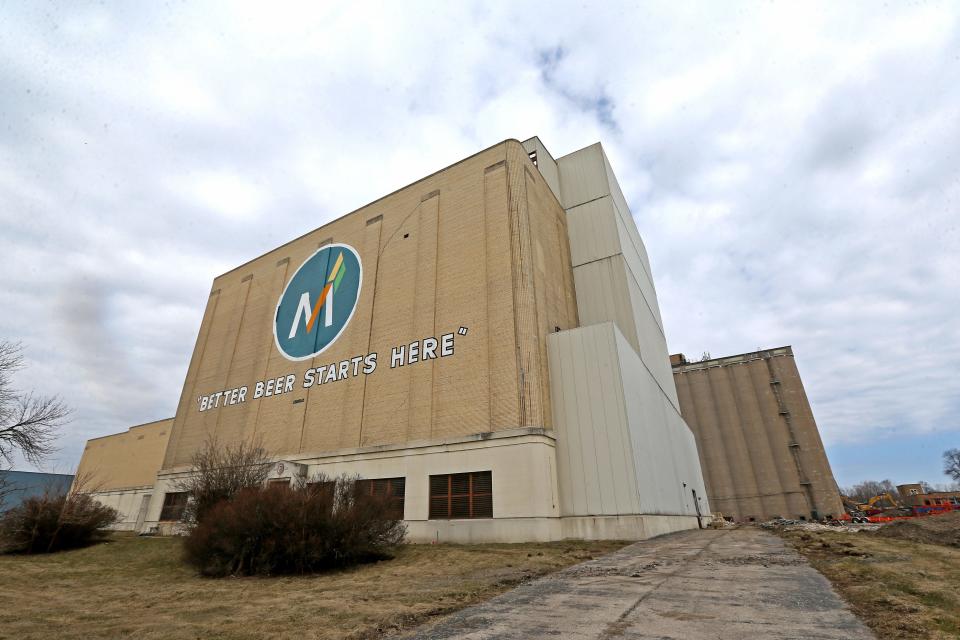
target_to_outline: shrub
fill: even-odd
[[[192,461],[192,473],[177,484],[177,489],[188,493],[191,498],[183,517],[186,522],[201,522],[209,510],[222,501],[230,499],[243,489],[260,487],[265,481],[270,471],[269,456],[259,441],[242,442],[234,446],[221,446],[215,438],[206,442],[205,446],[194,455]]]
[[[385,497],[367,495],[359,490],[356,479],[341,477],[336,480],[293,487],[275,485],[243,489],[233,497],[212,507],[187,537],[184,544],[186,560],[205,576],[300,574],[338,568],[389,558],[389,548],[403,541],[407,528],[401,521],[387,518],[388,508]]]
[[[85,493],[60,493],[28,498],[16,507],[4,513],[0,519],[0,551],[7,553],[46,553],[86,546],[101,539],[104,533],[104,528],[116,522],[119,516],[117,511],[98,502]]]

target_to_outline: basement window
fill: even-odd
[[[434,475],[430,475],[430,492],[429,519],[461,519],[492,518],[492,471],[482,471],[469,473]]]
[[[361,493],[369,495],[386,497],[388,501],[387,514],[389,518],[401,520],[404,516],[405,494],[405,477],[369,479],[361,479],[357,481],[358,488]]]
[[[189,492],[172,492],[165,494],[164,501],[159,520],[162,521],[181,521],[188,501]]]

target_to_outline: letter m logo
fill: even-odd
[[[297,310],[290,328],[288,339],[295,338],[305,318],[306,329],[308,333],[312,331],[318,315],[321,309],[325,309],[324,320],[324,327],[330,327],[333,323],[334,295],[342,280],[346,270],[343,264],[343,252],[338,255],[333,268],[328,275],[327,280],[315,305],[311,306],[309,290],[303,292],[298,303]]]

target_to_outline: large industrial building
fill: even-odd
[[[671,359],[682,415],[695,434],[709,499],[713,509],[736,521],[760,521],[779,517],[795,519],[815,519],[844,516],[845,512],[790,346],[689,363],[682,354],[672,355]]]
[[[173,424],[172,418],[132,427],[124,432],[88,440],[76,473],[78,488],[94,492],[99,501],[118,510],[122,518],[116,527],[123,530],[140,530],[143,526],[153,493],[158,471],[161,467]]]
[[[175,417],[90,441],[79,468],[95,475],[101,499],[122,510],[125,529],[168,531],[181,516],[186,499],[177,482],[190,472],[193,455],[212,437],[223,445],[258,440],[274,455],[272,482],[356,473],[393,495],[413,541],[511,541],[574,538],[640,538],[698,526],[710,510],[693,433],[682,418],[647,253],[608,160],[599,143],[555,159],[536,137],[523,143],[510,139],[480,152],[233,269],[214,279]]]

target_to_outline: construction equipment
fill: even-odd
[[[859,510],[864,512],[868,515],[876,515],[890,509],[896,509],[900,508],[900,503],[895,497],[888,492],[874,496],[865,503],[861,503],[857,505]],[[888,506],[876,506],[883,501],[887,501]]]
[[[852,518],[854,522],[859,522],[867,517],[867,514],[862,511],[858,502],[846,496],[842,495],[840,497],[847,514]]]

